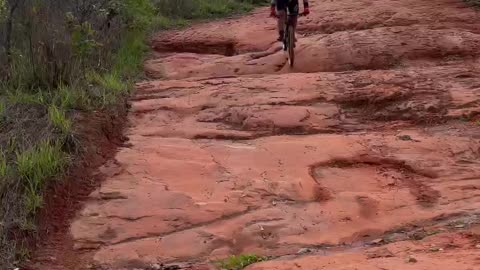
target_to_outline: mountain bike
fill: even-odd
[[[296,42],[295,33],[294,22],[297,16],[298,17],[305,16],[305,14],[303,13],[289,13],[288,8],[286,13],[285,11],[285,17],[286,15],[285,22],[284,32],[283,43],[283,47],[284,51],[288,51],[288,56],[290,67],[294,67],[295,55],[295,40]]]

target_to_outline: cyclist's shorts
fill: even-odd
[[[288,9],[288,10],[290,14],[298,14],[299,12],[299,1],[297,0],[277,0],[277,8],[279,11]]]

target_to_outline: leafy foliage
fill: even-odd
[[[253,254],[243,254],[245,255],[231,256],[224,260],[218,262],[218,264],[221,270],[240,270],[250,265],[255,263],[264,261],[268,259],[267,257],[260,256]]]

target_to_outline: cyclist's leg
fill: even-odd
[[[278,26],[278,30],[279,36],[278,41],[283,41],[285,22],[286,24],[286,11],[288,4],[289,0],[277,0],[277,8],[278,22],[277,20]]]
[[[282,41],[283,40],[285,24],[286,22],[286,10],[278,10],[277,12],[278,18],[278,22],[277,20],[278,26],[277,25],[278,29],[279,36],[278,41]]]

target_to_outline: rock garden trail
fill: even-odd
[[[268,261],[247,266],[248,270],[280,269],[377,270],[479,270],[480,265],[480,122],[477,117],[480,113],[480,14],[460,0],[311,0],[311,15],[300,19],[296,66],[291,69],[276,39],[275,21],[268,18],[268,8],[261,8],[247,16],[197,25],[185,30],[159,33],[152,41],[155,56],[145,64],[146,73],[153,79],[138,84],[129,116],[128,144],[121,148],[115,159],[99,170],[108,177],[99,189],[94,191],[70,227],[74,248],[87,259],[78,268],[109,269],[216,269],[213,261],[233,255],[256,254],[269,257]]]

